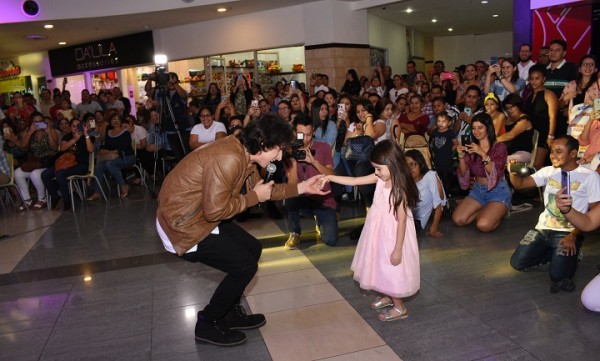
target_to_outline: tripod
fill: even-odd
[[[155,135],[155,142],[158,138],[158,135],[165,135],[163,127],[163,119],[169,118],[174,127],[176,133],[184,156],[186,155],[186,148],[183,141],[179,127],[176,121],[175,116],[164,85],[156,85],[156,98],[158,101],[159,113],[159,120],[155,130],[158,134]],[[156,198],[156,170],[158,158],[158,146],[155,146],[154,153],[153,184],[151,192],[152,197]],[[168,141],[168,136],[167,139],[163,141],[163,147],[165,146]],[[162,175],[166,177],[166,174]]]

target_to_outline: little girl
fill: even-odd
[[[371,308],[377,310],[392,306],[378,315],[380,321],[392,321],[405,318],[409,315],[401,299],[415,294],[420,289],[420,272],[419,257],[415,227],[411,210],[419,200],[418,189],[409,171],[409,167],[399,145],[389,140],[385,140],[378,143],[373,149],[370,155],[370,160],[375,170],[374,174],[355,178],[329,175],[322,178],[323,184],[328,181],[351,186],[377,183],[373,203],[368,213],[357,247],[351,268],[354,273],[354,278],[363,289],[376,291],[382,294],[371,303]]]

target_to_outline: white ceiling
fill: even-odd
[[[218,2],[231,9],[224,14],[216,13],[217,4],[215,0],[39,0],[41,10],[40,15],[33,21],[23,18],[22,14],[10,15],[5,10],[13,7],[19,9],[24,0],[2,0],[4,16],[0,15],[0,35],[0,59],[6,59],[25,54],[59,48],[58,41],[65,41],[70,45],[139,32],[214,19],[225,16],[232,16],[308,3],[316,0],[226,0]],[[488,5],[483,5],[480,0],[412,0],[398,1],[372,0],[344,0],[353,3],[353,8],[367,8],[373,14],[410,27],[429,35],[437,36],[473,33],[487,33],[512,31],[512,0],[489,0]],[[39,40],[28,40],[24,38],[29,35],[41,35],[48,38]],[[49,30],[42,28],[46,23],[52,23],[55,27]],[[414,11],[410,14],[404,11],[410,6]],[[447,31],[448,26],[455,28],[452,33]],[[433,17],[438,19],[437,23],[430,22]],[[499,18],[492,18],[492,14],[498,14]],[[226,29],[216,29],[216,31],[226,31]],[[153,11],[166,8],[170,10]],[[17,15],[24,19],[17,19]],[[63,5],[67,10],[61,9]]]

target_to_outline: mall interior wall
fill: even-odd
[[[433,42],[433,55],[435,60],[444,60],[446,70],[451,70],[458,66],[465,64],[473,63],[478,60],[487,60],[494,56],[501,56],[505,57],[512,56],[512,32],[502,32],[500,33],[478,34],[471,34],[452,36],[434,37]]]
[[[369,45],[372,47],[382,48],[387,50],[387,64],[392,67],[393,74],[400,74],[405,73],[406,63],[408,61],[409,51],[412,53],[412,49],[409,50],[406,35],[406,27],[374,15],[368,14],[368,25]]]

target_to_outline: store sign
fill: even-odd
[[[22,93],[27,92],[32,93],[32,83],[31,76],[21,76],[5,80],[0,81],[0,94],[7,93],[21,92]]]
[[[152,32],[145,32],[136,34],[109,39],[62,48],[49,51],[49,56],[52,75],[57,76],[109,68],[118,68],[153,63],[154,51]]]
[[[0,63],[0,79],[7,78],[20,75],[21,74],[21,70],[20,66],[16,66],[12,61],[4,62],[5,61],[1,62]]]

